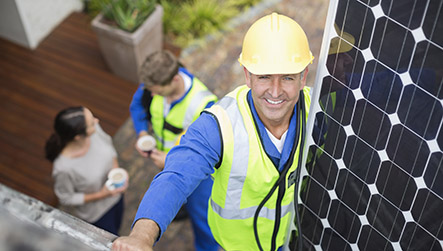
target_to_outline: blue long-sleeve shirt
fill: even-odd
[[[219,161],[221,156],[221,138],[217,122],[213,116],[207,113],[203,113],[188,129],[186,133],[182,138],[179,146],[174,147],[167,155],[165,169],[155,177],[139,206],[134,223],[139,219],[145,218],[153,220],[157,223],[161,230],[160,235],[162,235],[186,199],[202,181],[215,171],[213,168]],[[288,160],[294,143],[296,130],[296,108],[291,119],[287,135],[281,155],[268,135],[263,124],[258,117],[249,91],[247,98],[253,115],[263,142],[264,148],[276,167],[281,171]]]
[[[141,83],[136,91],[133,96],[130,106],[130,112],[133,123],[133,125],[137,135],[142,131],[148,131],[148,119],[147,112],[143,104],[144,83]]]

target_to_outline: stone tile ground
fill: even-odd
[[[304,29],[307,34],[315,60],[309,69],[308,82],[311,87],[315,79],[317,60],[319,55],[329,0],[264,0],[260,4],[237,17],[229,23],[229,29],[222,33],[211,36],[182,51],[181,60],[187,68],[208,86],[217,96],[221,97],[239,85],[244,84],[242,69],[237,60],[241,50],[242,40],[246,31],[254,21],[263,16],[275,12],[284,14],[295,19]],[[152,162],[139,156],[134,147],[136,136],[129,118],[114,137],[114,142],[119,153],[119,159],[120,165],[128,170],[130,177],[130,185],[125,197],[126,209],[120,235],[129,235],[131,225],[139,203],[153,178],[160,170],[154,166]],[[189,219],[178,222],[173,222],[156,245],[155,250],[169,251],[176,250],[193,250],[193,235]]]

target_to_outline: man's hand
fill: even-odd
[[[136,151],[137,150],[142,157],[148,158],[149,156],[150,155],[146,152],[142,150],[137,146],[137,141],[135,144]],[[145,131],[141,131],[138,135],[138,136],[137,140],[138,139],[143,136],[147,135],[149,134]]]
[[[152,248],[159,234],[159,228],[157,224],[153,221],[149,219],[139,219],[135,224],[129,236],[123,236],[118,238],[113,242],[112,246],[112,250],[121,251],[152,251]]]
[[[123,236],[118,238],[113,242],[112,246],[112,250],[125,251],[153,251],[152,247],[145,245],[137,239],[130,236]]]
[[[147,158],[149,157],[149,154],[146,152],[140,149],[137,145],[137,144],[136,142],[135,147],[136,149],[141,156]]]
[[[163,152],[156,149],[154,149],[149,155],[149,156],[157,167],[158,167],[162,170],[164,169],[166,156],[167,155],[166,152]]]

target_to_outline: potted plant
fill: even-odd
[[[92,27],[96,34],[101,51],[107,64],[114,73],[119,76],[134,83],[138,84],[140,80],[138,76],[138,72],[139,68],[146,56],[154,52],[162,49],[163,33],[162,23],[163,13],[163,8],[158,4],[156,0],[89,0],[88,7],[90,11],[96,10],[100,12],[92,21]]]

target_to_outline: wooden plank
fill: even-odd
[[[114,110],[115,113],[128,116],[129,114],[128,110],[130,101],[133,93],[137,87],[136,85],[128,84],[129,88],[123,90],[113,87],[113,83],[97,82],[98,81],[92,82],[91,79],[85,78],[85,74],[64,71],[64,69],[60,67],[60,63],[56,62],[41,62],[30,64],[15,58],[9,58],[10,64],[18,64],[22,66],[23,74],[18,75],[21,76],[26,72],[34,75],[32,81],[25,80],[28,88],[35,89],[41,87],[33,82],[38,81],[45,85],[51,86],[49,88],[45,88],[41,91],[50,92],[60,99],[64,99],[69,98],[62,94],[69,93],[69,97],[83,96],[83,102],[88,103],[98,102],[93,106],[103,109],[107,109],[110,103],[112,103],[121,110]],[[44,73],[38,71],[37,65],[41,63],[45,63],[47,67]],[[115,119],[116,116],[111,116],[106,119]],[[61,85],[58,83],[66,83],[65,85]],[[49,92],[45,95],[50,95]],[[90,76],[93,74],[87,74]]]
[[[20,146],[9,144],[10,145],[2,144],[2,151],[7,154],[3,154],[0,158],[1,162],[7,164],[8,168],[18,172],[22,175],[26,176],[31,177],[37,181],[35,182],[40,182],[44,184],[49,182],[52,183],[51,172],[52,174],[52,164],[48,161],[44,159],[43,155],[43,151],[40,151],[40,154],[36,155],[29,154],[21,156],[14,153],[21,150]]]
[[[5,166],[0,162],[0,168],[3,172],[0,172],[0,178],[3,184],[16,190],[38,199],[47,204],[55,206],[59,203],[53,191],[52,185],[49,185],[49,183],[44,183],[39,180],[35,179],[28,175],[23,174],[20,170],[15,169]]]
[[[91,28],[89,17],[82,13],[74,13],[65,20],[33,51],[22,47],[0,38],[0,96],[0,178],[0,182],[17,190],[51,205],[55,206],[57,201],[53,193],[51,173],[52,164],[44,158],[44,145],[46,140],[52,132],[53,120],[58,111],[68,106],[81,105],[90,108],[99,119],[103,129],[112,136],[129,117],[129,104],[137,86],[116,76],[110,72],[103,59],[94,33]]]

